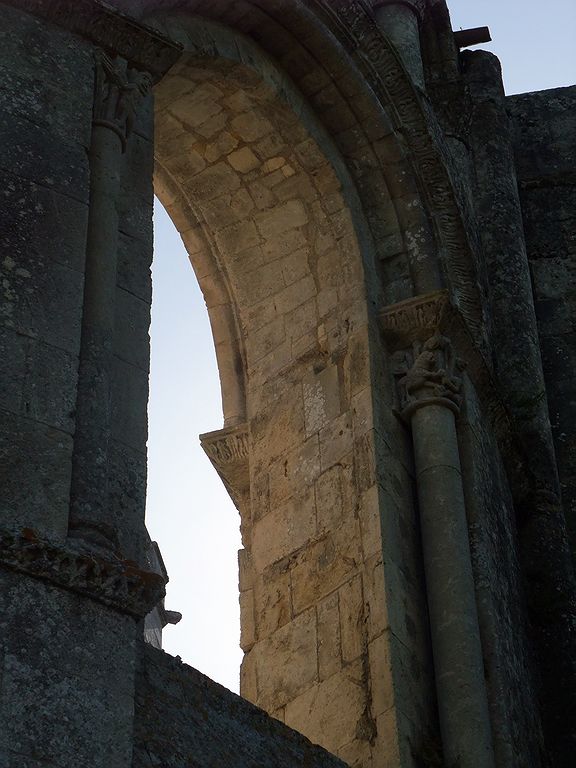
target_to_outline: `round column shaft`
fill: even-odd
[[[432,401],[420,403],[411,416],[423,551],[440,723],[446,764],[467,768],[494,768],[494,758],[470,551],[454,411],[446,405]]]
[[[423,89],[425,84],[421,52],[419,28],[419,4],[406,1],[400,1],[390,0],[390,1],[377,4],[374,11],[376,21],[385,35],[395,47],[399,54],[406,69],[415,85]]]

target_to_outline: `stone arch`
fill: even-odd
[[[381,537],[393,540],[398,522],[396,503],[412,513],[406,434],[388,413],[387,422],[395,437],[379,440],[376,411],[391,397],[381,372],[383,357],[376,318],[382,305],[436,284],[438,273],[434,248],[422,249],[424,205],[414,203],[417,185],[409,164],[403,166],[395,185],[389,186],[376,149],[363,138],[367,130],[386,156],[399,141],[381,109],[373,122],[343,113],[346,136],[338,139],[284,69],[245,33],[205,18],[183,13],[156,15],[148,21],[184,46],[185,55],[157,89],[157,190],[184,239],[206,298],[218,352],[226,421],[225,429],[202,437],[204,445],[241,511],[244,547],[240,559],[243,665],[242,694],[347,759],[378,760],[400,747],[384,741],[389,719],[400,715],[383,709],[394,687],[392,668],[406,652],[400,645],[388,649]],[[394,470],[399,497],[388,510],[390,530],[380,533],[381,492],[373,458],[378,452]],[[341,624],[336,648],[320,659],[332,621]],[[423,692],[414,721],[425,730],[431,698]],[[411,210],[418,223],[410,256],[405,248]],[[398,576],[397,593],[412,589],[405,602],[418,602],[417,592]],[[331,90],[336,124],[341,97]],[[414,622],[425,622],[423,610],[414,604]],[[349,710],[343,725],[336,711],[344,705]],[[312,696],[316,701],[311,719],[305,713]],[[348,140],[348,155],[338,144]]]

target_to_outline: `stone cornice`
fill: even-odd
[[[201,444],[203,449],[221,478],[236,507],[240,510],[243,499],[245,499],[250,487],[249,465],[248,429],[246,424],[236,426],[200,435]]]
[[[30,528],[17,532],[0,530],[0,567],[16,571],[95,600],[123,613],[142,618],[161,601],[165,593],[164,577],[156,573],[142,570],[132,563],[120,561],[110,561],[92,555],[88,555],[42,540]]]
[[[64,28],[89,40],[96,45],[128,61],[131,66],[150,73],[155,81],[160,80],[179,58],[182,47],[150,28],[96,0],[1,0],[5,5],[9,5]]]

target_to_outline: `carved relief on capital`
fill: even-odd
[[[246,424],[204,434],[200,436],[201,445],[223,482],[237,509],[242,513],[249,502],[250,490],[249,457],[249,448],[248,429]]]
[[[441,404],[458,414],[462,401],[461,391],[462,383],[460,373],[462,365],[455,355],[450,340],[437,331],[425,342],[415,341],[411,349],[396,352],[393,356],[393,370],[396,381],[399,413],[406,419],[417,409],[428,404]]]
[[[152,76],[148,73],[129,67],[126,61],[118,57],[111,57],[103,51],[98,51],[96,55],[96,67],[94,113],[94,124],[107,127],[117,133],[121,140],[123,149],[132,130],[138,108],[149,92],[152,84]]]
[[[462,402],[461,391],[462,382],[460,374],[463,366],[454,351],[452,343],[445,330],[458,314],[452,305],[447,290],[440,291],[413,298],[388,307],[381,313],[382,328],[392,356],[393,369],[396,385],[397,410],[406,419],[413,411],[425,404],[435,403],[443,405],[458,413]]]

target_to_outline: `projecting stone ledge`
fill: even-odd
[[[134,737],[133,768],[150,768],[155,765],[164,768],[213,768],[347,768],[343,762],[256,707],[175,658],[155,648],[145,647],[142,652],[136,686],[136,704]]]

